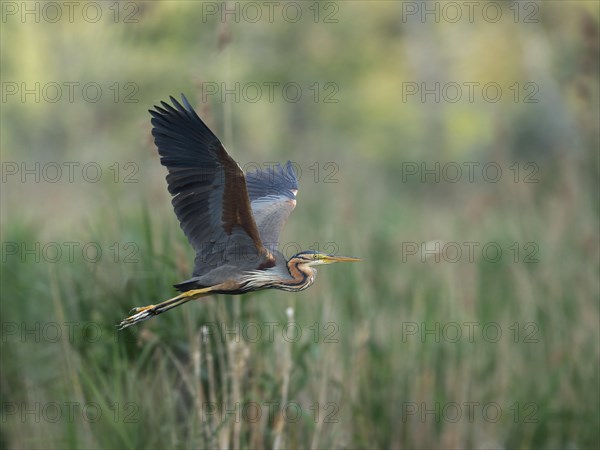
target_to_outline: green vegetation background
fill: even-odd
[[[303,17],[297,23],[264,17],[255,23],[203,16],[201,1],[121,3],[122,15],[134,4],[138,23],[112,20],[111,3],[103,3],[104,18],[95,24],[81,20],[38,23],[9,18],[1,24],[3,96],[11,83],[96,82],[104,88],[98,103],[84,101],[78,89],[72,103],[64,96],[55,103],[14,95],[1,99],[2,163],[79,164],[72,183],[65,174],[55,183],[9,174],[2,167],[1,379],[0,444],[7,448],[599,448],[599,438],[598,33],[598,3],[541,1],[533,23],[513,20],[515,4],[502,1],[503,19],[493,24],[476,13],[474,21],[403,21],[403,2],[341,2],[318,5],[320,13],[335,11],[332,23],[314,19],[314,3],[302,2]],[[272,290],[240,297],[219,296],[188,305],[118,334],[113,328],[132,308],[172,297],[172,284],[189,277],[194,256],[177,224],[151,136],[148,107],[183,91],[241,164],[293,160],[302,168],[298,205],[282,236],[282,243],[323,249],[364,258],[361,264],[324,267],[312,288],[296,295]],[[504,87],[501,101],[420,101],[419,95],[402,99],[404,83],[494,82]],[[406,176],[407,163],[436,163],[495,162],[504,169],[500,182],[485,182],[479,170],[473,183],[464,176],[456,183]],[[264,96],[255,102],[206,95],[201,83],[283,83],[298,82],[304,93],[298,102],[285,101],[278,90],[272,103]],[[457,263],[444,253],[423,258],[405,253],[409,243],[459,243],[464,253]],[[477,250],[473,262],[467,258],[464,242],[496,243],[505,251],[497,262],[489,262]],[[302,415],[297,421],[267,410],[272,403],[300,405]],[[513,84],[523,96],[526,82],[535,82],[537,103],[514,102]],[[79,168],[92,161],[104,170],[100,182],[86,182]],[[336,87],[333,104],[314,98],[314,83]],[[86,243],[98,243],[104,254],[91,263],[80,254]],[[303,334],[293,342],[281,333],[288,320],[297,322]],[[530,184],[509,167],[527,167],[540,168]],[[64,252],[54,263],[40,249],[55,242]],[[492,322],[503,334],[493,343],[481,330]],[[263,337],[251,340],[247,323],[262,326]],[[248,416],[250,403],[262,406],[260,419]],[[268,321],[278,323],[272,340],[266,333]],[[67,253],[68,242],[78,243],[72,259]],[[476,323],[472,340],[464,323]],[[526,262],[532,247],[536,262]],[[339,169],[328,184],[331,167]],[[477,403],[469,416],[467,402]]]

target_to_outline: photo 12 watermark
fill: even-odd
[[[1,162],[1,183],[13,182],[22,183],[48,183],[52,184],[59,183],[96,183],[104,181],[115,183],[138,183],[139,164],[132,162],[114,162],[109,164],[92,161],[83,162],[75,161],[50,161],[46,162],[5,161]]]
[[[289,163],[297,180],[303,182],[324,183],[326,184],[339,182],[340,164],[334,161],[315,161],[302,164],[296,161],[290,161]],[[241,169],[247,175],[256,174],[260,177],[273,183],[279,175],[279,162],[251,162],[241,164]],[[206,171],[206,176],[214,177],[214,169],[208,167]],[[223,173],[220,179],[224,182]]]
[[[402,103],[474,103],[478,102],[491,103],[497,103],[504,99],[517,103],[531,103],[535,104],[540,102],[539,95],[540,88],[538,84],[532,81],[516,82],[509,84],[503,84],[493,81],[484,83],[476,81],[455,81],[443,82],[403,81],[401,89]]]
[[[459,1],[403,1],[401,7],[401,23],[487,23],[491,24],[508,21],[513,23],[532,24],[539,23],[540,7],[540,2],[532,1],[514,1],[510,2],[494,1],[473,1],[469,0]]]
[[[276,341],[291,343],[296,343],[302,340],[308,341],[318,344],[336,344],[340,342],[339,325],[335,322],[331,321],[323,323],[317,322],[305,325],[291,320],[283,323],[275,321],[249,321],[228,323],[208,322],[202,325],[203,342],[224,338],[231,342],[239,342],[254,343],[263,342],[272,343]]]
[[[105,22],[114,23],[138,23],[141,9],[139,3],[132,1],[1,1],[0,5],[1,11],[1,23],[17,22],[22,23],[47,23],[51,24],[83,22],[92,24]]]
[[[467,241],[457,242],[436,240],[419,243],[407,241],[401,243],[402,262],[416,262],[425,263],[429,262],[442,263],[474,263],[482,261],[488,263],[498,263],[504,259],[513,263],[535,264],[540,262],[539,258],[540,246],[536,241],[501,243],[494,241]]]
[[[400,326],[402,343],[417,342],[424,344],[429,343],[490,343],[495,344],[504,339],[516,344],[536,344],[541,341],[540,326],[534,321],[522,322],[516,321],[510,324],[503,324],[493,321],[484,322],[470,321],[455,321],[437,322],[402,322]]]
[[[98,263],[103,262],[132,264],[140,262],[140,246],[134,241],[103,243],[92,241],[49,241],[45,242],[39,241],[32,242],[20,241],[3,241],[1,245],[1,253],[0,258],[3,263],[21,263],[25,264],[38,263],[48,264],[69,263]]]
[[[238,422],[256,423],[265,419],[270,423],[277,419],[282,420],[287,423],[294,423],[309,420],[315,423],[338,423],[339,404],[332,402],[321,403],[315,402],[306,407],[296,402],[254,402],[236,402],[232,404],[227,404],[220,402],[202,402],[200,409],[200,418],[203,423],[216,419],[221,422]]]
[[[200,3],[202,23],[207,23],[212,21],[238,23],[267,23],[282,22],[290,24],[306,21],[310,21],[314,23],[334,24],[339,22],[340,2],[330,1],[226,1],[217,2],[209,1],[204,1]]]
[[[47,402],[2,402],[0,408],[0,423],[6,423],[16,421],[23,423],[98,423],[103,417],[116,423],[137,423],[140,419],[139,413],[140,409],[138,404],[133,402],[114,402],[106,404],[101,404],[97,402],[89,402],[83,403],[75,401],[51,401]]]
[[[214,100],[224,103],[239,103],[243,102],[250,103],[256,103],[262,101],[270,103],[281,101],[288,103],[297,103],[304,99],[316,103],[339,103],[340,86],[334,81],[297,82],[293,81],[282,82],[276,81],[265,81],[227,82],[203,81],[201,85],[201,98],[203,103]]]
[[[139,103],[139,85],[133,81],[113,82],[83,81],[41,81],[27,82],[26,81],[1,81],[1,103],[12,103],[16,102],[25,103],[71,103],[82,102],[94,104],[102,101],[116,103]]]
[[[499,402],[463,401],[465,402],[402,402],[401,407],[402,423],[418,422],[453,423],[463,422],[472,423],[478,422],[489,423],[497,423],[508,415],[514,423],[538,423],[537,413],[540,406],[534,402],[515,402],[511,403]]]
[[[508,165],[492,161],[485,162],[471,161],[447,161],[443,162],[405,161],[401,165],[401,183],[467,183],[471,184],[481,182],[494,184],[500,182],[504,179],[514,183],[539,183],[540,166],[534,162],[521,162],[515,161]]]

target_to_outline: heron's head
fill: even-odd
[[[289,261],[298,261],[308,266],[312,266],[328,264],[332,264],[338,262],[353,262],[360,261],[360,259],[351,257],[338,256],[312,251],[303,251],[293,256]]]

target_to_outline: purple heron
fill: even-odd
[[[290,161],[283,167],[279,165],[245,174],[240,167],[229,155],[220,141],[200,118],[182,93],[183,106],[171,96],[172,105],[164,102],[150,110],[153,136],[163,165],[168,169],[167,182],[175,213],[182,229],[196,253],[194,270],[191,278],[173,286],[182,293],[159,304],[133,308],[128,317],[119,323],[119,329],[144,321],[189,301],[213,294],[240,294],[265,289],[278,289],[286,291],[303,291],[314,282],[316,271],[313,266],[346,261],[360,261],[356,258],[337,256],[311,251],[303,251],[287,260],[276,248],[280,232],[296,204],[297,179]]]

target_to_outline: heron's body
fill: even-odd
[[[239,166],[227,153],[220,141],[200,119],[183,95],[184,107],[171,97],[174,107],[164,102],[155,111],[151,110],[154,137],[163,165],[168,168],[167,182],[175,212],[183,230],[196,253],[194,273],[190,279],[175,285],[182,294],[161,303],[134,309],[135,314],[122,321],[120,329],[145,320],[196,298],[218,293],[239,294],[264,289],[278,289],[288,291],[302,291],[314,282],[316,271],[312,266],[342,261],[357,261],[356,258],[339,257],[315,252],[301,252],[286,261],[285,256],[276,250],[280,232],[296,204],[297,180],[290,162],[284,167],[277,165],[245,175]]]
[[[241,294],[255,290],[259,285],[261,289],[272,288],[287,290],[304,290],[314,282],[315,269],[304,265],[302,261],[296,261],[289,265],[283,254],[275,250],[272,253],[275,258],[275,266],[258,270],[251,260],[246,260],[249,266],[245,268],[232,264],[226,264],[213,269],[203,276],[194,277],[174,286],[182,292],[192,289],[201,289],[224,283],[233,283],[236,287],[236,291],[219,292],[212,291],[216,293]]]

